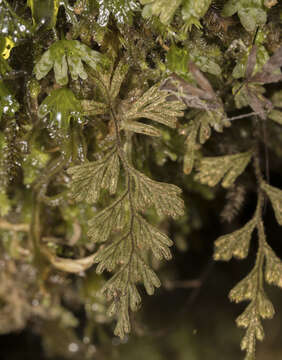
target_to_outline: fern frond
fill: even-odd
[[[117,317],[117,323],[114,334],[122,338],[131,330],[129,315],[129,309],[136,311],[140,307],[141,298],[135,284],[138,282],[143,282],[147,293],[151,296],[154,292],[154,289],[160,287],[160,282],[154,271],[149,268],[141,257],[136,254],[132,254],[131,261],[123,266],[106,284],[103,291],[109,301],[113,301],[108,310],[108,315]]]
[[[278,286],[282,288],[282,261],[277,257],[272,249],[266,244],[265,249],[265,257],[266,261],[265,270],[265,280],[270,284],[272,284]]]
[[[67,170],[68,174],[72,175],[72,182],[71,193],[73,198],[79,201],[85,200],[89,203],[95,203],[99,198],[101,190],[104,189],[108,190],[112,194],[116,194],[120,168],[119,158],[115,149],[102,159],[95,162],[89,162],[76,166],[72,167]]]
[[[254,229],[256,225],[256,221],[254,218],[248,222],[245,226],[238,230],[230,234],[225,235],[220,237],[216,240],[215,245],[214,260],[220,260],[229,261],[233,257],[241,259],[245,258],[248,254],[251,237]]]
[[[279,189],[275,187],[271,186],[264,182],[261,185],[261,187],[265,192],[270,200],[273,208],[276,219],[279,225],[282,225],[282,190]]]
[[[130,331],[129,309],[136,311],[140,305],[141,299],[136,287],[139,283],[143,284],[148,294],[153,294],[155,288],[160,286],[160,282],[157,276],[145,259],[150,251],[158,260],[171,258],[170,247],[173,243],[167,236],[142,217],[140,213],[153,206],[159,216],[169,216],[175,218],[182,215],[184,211],[184,203],[180,196],[181,190],[175,185],[155,181],[135,169],[132,165],[129,154],[125,150],[128,146],[128,136],[123,137],[122,132],[134,132],[154,136],[161,136],[160,130],[154,126],[135,121],[144,118],[172,127],[176,126],[177,117],[182,116],[185,105],[180,101],[168,101],[169,92],[159,89],[159,84],[154,85],[142,95],[138,97],[138,92],[131,92],[130,98],[121,100],[119,96],[120,89],[128,71],[128,66],[124,61],[120,61],[116,68],[110,73],[89,73],[95,78],[97,86],[106,105],[105,110],[109,113],[115,133],[115,140],[116,144],[110,152],[101,155],[98,161],[86,163],[71,168],[67,171],[72,177],[72,183],[70,187],[71,196],[76,200],[94,203],[98,200],[102,189],[108,190],[111,195],[116,194],[118,181],[125,188],[110,205],[99,211],[89,222],[88,236],[94,243],[102,243],[94,255],[93,260],[97,265],[96,272],[100,274],[104,271],[113,272],[113,277],[106,283],[104,292],[112,303],[109,309],[109,313],[117,318],[115,334],[122,337]],[[98,113],[103,103],[94,104],[94,112]],[[120,166],[123,170],[120,177]],[[91,108],[91,103],[86,104]]]
[[[132,176],[133,184],[133,197],[132,197],[134,205],[138,210],[143,211],[148,207],[154,206],[159,216],[170,216],[174,218],[181,216],[184,212],[184,202],[180,197],[181,189],[174,185],[155,181],[138,171],[133,168],[130,168],[130,175]]]
[[[215,157],[205,158],[201,159],[197,168],[198,172],[194,178],[204,184],[211,186],[216,186],[222,179],[222,186],[226,188],[231,186],[235,181],[238,176],[242,174],[249,162],[252,156],[252,151],[247,152],[233,155],[228,155],[219,157]]]
[[[146,118],[157,122],[165,125],[172,128],[175,128],[177,120],[177,117],[181,117],[185,114],[183,112],[186,107],[182,102],[177,100],[173,101],[168,101],[167,99],[170,94],[166,91],[160,90],[159,88],[159,84],[156,84],[148,90],[139,98],[134,102],[130,103],[130,107],[126,107],[126,111],[121,115],[124,121],[137,119],[142,118]]]
[[[110,205],[101,211],[89,221],[89,226],[88,235],[92,240],[94,242],[106,242],[112,233],[121,231],[125,225],[128,221],[129,202],[128,197],[128,191],[126,191],[121,195]],[[105,228],[105,223],[107,225]]]

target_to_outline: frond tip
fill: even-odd
[[[216,240],[215,245],[214,259],[217,260],[229,261],[233,257],[241,259],[245,258],[248,254],[250,241],[251,239],[252,233],[256,225],[255,219],[251,219],[245,226],[238,230],[230,234],[222,236]]]
[[[217,157],[209,157],[201,159],[198,165],[198,173],[194,178],[204,184],[211,186],[216,186],[222,179],[222,185],[225,189],[233,185],[238,176],[242,174],[249,162],[252,156],[252,151],[246,152],[233,155],[229,155]]]

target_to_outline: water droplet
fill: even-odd
[[[70,352],[74,352],[73,353],[78,351],[79,349],[79,347],[77,343],[70,343],[68,347],[68,349]]]
[[[24,32],[26,29],[25,25],[20,25],[19,27],[20,31]]]

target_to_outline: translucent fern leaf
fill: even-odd
[[[279,225],[282,225],[282,190],[279,189],[275,187],[271,186],[264,182],[261,186],[264,191],[265,191],[271,202],[272,206],[273,207],[276,219]]]
[[[87,116],[91,116],[103,114],[107,113],[109,109],[107,104],[101,103],[103,102],[99,102],[92,100],[82,100],[81,103],[81,105],[83,109],[84,114]]]
[[[216,186],[222,179],[222,186],[226,188],[232,186],[238,176],[244,171],[250,160],[252,155],[251,151],[234,155],[229,155],[218,157],[203,158],[199,163],[197,170],[198,170],[198,174],[196,174],[195,179],[201,182],[210,186]]]
[[[160,260],[164,258],[168,260],[171,259],[171,253],[169,248],[173,243],[166,235],[150,224],[145,219],[139,215],[135,215],[130,221],[126,222],[123,216],[122,221],[110,223],[108,234],[118,229],[120,230],[119,235],[114,238],[114,240],[107,245],[100,248],[95,257],[94,261],[98,263],[97,272],[100,273],[106,269],[109,271],[113,271],[119,266],[131,261],[131,257],[133,251],[142,253],[150,249],[155,257]],[[94,218],[91,222],[96,229],[97,227]],[[102,222],[98,214],[96,221],[98,217],[98,222]],[[115,206],[116,211],[118,211],[117,207]]]
[[[138,310],[141,300],[140,296],[136,288],[136,283],[141,282],[143,283],[148,294],[151,295],[154,293],[154,289],[159,287],[161,284],[156,274],[155,274],[138,254],[132,252],[130,262],[122,266],[120,270],[107,282],[103,290],[108,300],[112,300],[112,303],[109,308],[108,313],[111,316],[115,315],[117,319],[117,323],[114,334],[122,338],[130,331],[129,308],[133,311]]]
[[[110,205],[101,211],[89,221],[89,228],[88,235],[92,240],[94,242],[106,242],[109,238],[111,234],[120,232],[126,225],[129,220],[128,211],[129,213],[129,207],[128,192],[125,192],[119,197]],[[104,225],[107,224],[107,226]]]
[[[130,263],[133,249],[133,238],[132,240],[133,234],[131,230],[130,232],[129,226],[126,227],[123,230],[118,236],[107,245],[100,247],[94,258],[94,262],[99,264],[97,267],[96,271],[99,275],[105,270],[111,272],[115,270],[120,266]]]
[[[251,237],[254,229],[256,225],[255,219],[252,219],[242,228],[230,234],[222,236],[216,240],[215,245],[215,249],[214,256],[215,260],[219,260],[228,261],[233,257],[241,259],[245,258],[248,254]]]
[[[265,247],[265,256],[266,260],[265,271],[265,279],[269,284],[273,284],[282,288],[282,262],[275,254],[271,248],[267,245]]]
[[[110,154],[95,162],[89,162],[72,167],[67,170],[68,174],[72,175],[72,179],[71,196],[78,201],[86,200],[89,203],[95,203],[99,198],[101,190],[104,189],[108,190],[112,194],[116,194],[120,168],[119,158],[115,149]]]
[[[122,129],[149,136],[160,137],[162,133],[161,132],[161,131],[153,126],[139,122],[133,121],[127,121],[122,123],[121,128]]]
[[[109,90],[109,95],[112,101],[117,97],[120,91],[120,89],[127,73],[129,68],[128,64],[121,60],[115,70],[111,79]]]
[[[176,218],[184,214],[184,203],[180,195],[182,190],[176,186],[172,184],[158,182],[151,179],[135,169],[131,168],[130,172],[132,177],[133,183],[132,185],[134,189],[133,192],[133,197],[134,205],[141,211],[148,209],[146,208],[154,206],[159,216],[168,216]]]
[[[230,292],[229,296],[230,300],[235,302],[237,303],[246,300],[251,300],[255,299],[257,294],[258,280],[258,272],[254,268],[250,273],[237,284],[236,285]]]
[[[149,223],[141,216],[137,215],[135,219],[135,233],[140,235],[136,239],[136,244],[140,251],[150,249],[155,257],[160,260],[164,258],[164,259],[169,260],[171,259],[171,253],[169,247],[173,245],[172,240],[168,238],[165,234]]]
[[[60,129],[68,129],[70,124],[70,119],[73,118],[77,120],[77,121],[81,121],[82,116],[83,112],[80,101],[76,98],[73,92],[70,89],[62,87],[64,88],[55,89],[44,99],[39,108],[38,113],[39,118],[44,119],[49,113],[49,119],[47,122],[47,128],[51,128],[54,127]]]
[[[111,70],[107,69],[107,71],[96,71],[90,74],[95,78],[98,87],[100,91],[105,103],[109,104],[114,105],[116,98],[117,98],[128,71],[129,66],[123,58],[114,69],[114,63],[111,64]]]
[[[160,20],[163,24],[168,25],[171,21],[176,11],[181,4],[183,0],[177,0],[173,1],[169,0],[140,0],[141,4],[146,6],[142,10],[142,15],[144,18],[148,18],[154,15],[155,16],[159,16]]]
[[[134,102],[127,105],[131,105],[126,107],[126,111],[122,115],[124,121],[136,119],[141,118],[146,118],[157,122],[173,128],[176,127],[177,117],[182,117],[184,113],[185,105],[180,101],[168,101],[167,98],[170,94],[166,91],[159,90],[159,84],[156,84],[147,91],[140,97]]]
[[[247,328],[246,333],[241,342],[241,349],[246,351],[246,355],[245,360],[255,360],[256,340],[262,341],[264,337],[264,331],[260,319],[259,315],[256,308],[255,303],[251,303],[242,314],[238,317],[236,321],[238,326],[241,327]]]
[[[95,70],[99,64],[106,62],[106,58],[98,52],[93,50],[79,41],[75,40],[59,40],[50,46],[50,47],[36,64],[34,70],[36,77],[39,80],[46,76],[51,69],[54,68],[56,82],[61,85],[66,85],[68,82],[68,69],[72,77],[75,81],[79,77],[84,80],[88,77],[83,65],[83,62]]]

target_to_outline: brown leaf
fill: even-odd
[[[211,96],[201,89],[198,88],[190,84],[183,79],[179,76],[175,74],[172,74],[163,84],[161,87],[161,90],[172,91],[176,92],[179,88],[181,89],[181,93],[187,94],[203,99],[208,100],[212,98]]]
[[[250,80],[252,81],[250,82],[262,83],[264,84],[277,82],[282,81],[282,74],[273,74],[265,73],[259,72],[261,73],[256,73]]]
[[[282,45],[267,62],[263,67],[262,70],[262,72],[266,72],[271,73],[278,68],[280,68],[282,65]]]
[[[247,90],[249,101],[250,106],[258,115],[258,116],[265,120],[266,118],[265,110],[262,103],[254,92],[252,92],[247,86]]]
[[[267,62],[264,66],[263,66],[261,71],[250,78],[250,81],[254,82],[267,83],[277,82],[282,80],[282,74],[273,74],[273,70],[274,71],[278,69],[282,66],[282,45]]]
[[[215,98],[216,96],[216,95],[210,83],[209,82],[199,69],[194,63],[190,62],[188,66],[190,71],[193,75],[199,86],[209,94],[211,98]]]
[[[249,79],[253,73],[256,62],[257,49],[255,45],[254,45],[251,50],[249,55],[248,58],[246,69],[245,75],[246,79]]]

